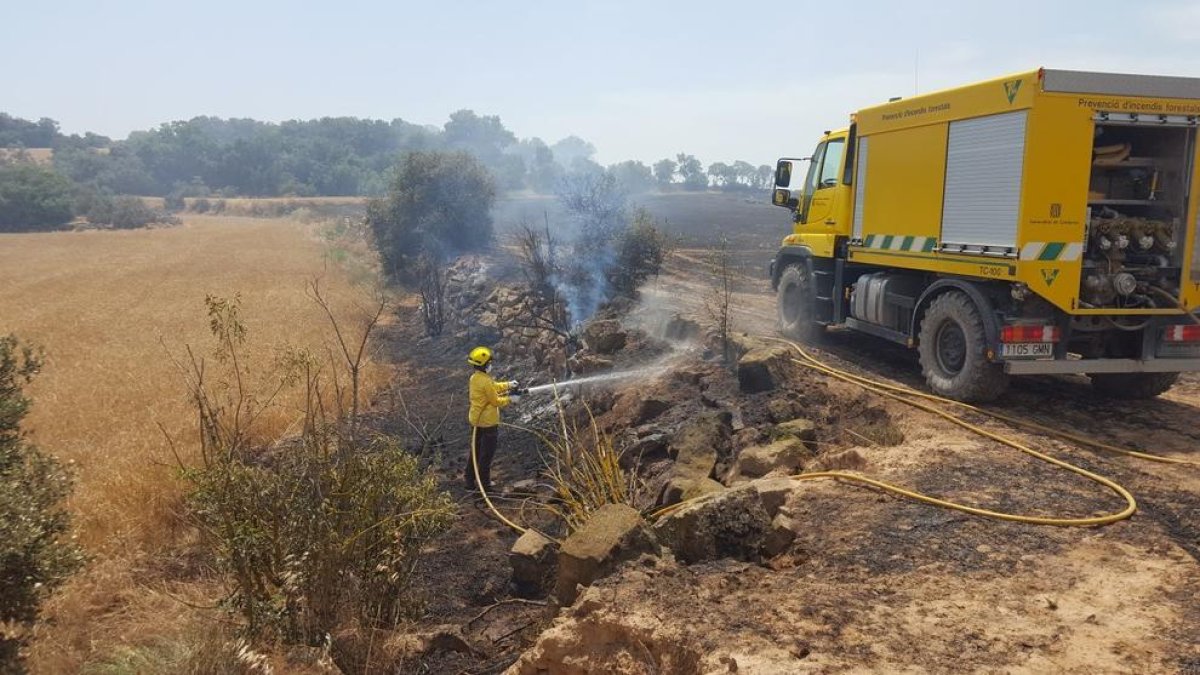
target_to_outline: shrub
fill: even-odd
[[[23,635],[9,632],[12,626],[22,630],[37,619],[42,601],[83,563],[82,554],[68,537],[70,518],[62,503],[71,491],[71,475],[55,460],[26,441],[19,426],[31,406],[22,389],[39,370],[42,361],[29,347],[20,345],[15,337],[0,337],[0,673],[19,669],[18,652]]]
[[[657,227],[657,223],[649,213],[643,209],[639,209],[634,215],[633,221],[622,233],[618,242],[616,259],[609,273],[610,282],[614,291],[620,294],[631,295],[648,279],[659,274],[663,263],[670,251],[670,242],[667,236]]]
[[[283,359],[266,391],[252,391],[240,355],[247,332],[239,317],[239,301],[207,299],[211,330],[218,343],[217,361],[226,371],[219,380],[209,380],[214,369],[193,358],[186,366],[188,388],[200,422],[201,462],[182,471],[190,486],[189,509],[231,585],[227,606],[241,614],[251,636],[319,645],[345,620],[389,627],[415,614],[419,605],[408,589],[420,548],[448,527],[454,513],[451,500],[396,439],[362,433],[355,422],[353,407],[340,404],[346,374],[331,374],[334,392],[331,396],[312,356],[293,352]],[[281,389],[294,383],[307,388],[308,402],[300,436],[278,442],[272,449],[255,425]],[[345,352],[352,373],[364,350]],[[365,345],[373,323],[368,325],[361,344]]]
[[[195,199],[192,203],[191,210],[196,213],[206,213],[211,209],[211,205],[208,199],[203,197]]]
[[[164,197],[164,208],[169,212],[178,212],[186,209],[186,202],[183,194],[178,191],[173,191]]]
[[[68,179],[49,169],[32,164],[19,163],[10,165],[0,165],[0,232],[39,231],[55,229],[69,222],[73,214],[73,186]]]
[[[495,200],[496,190],[492,177],[480,162],[466,153],[412,152],[402,160],[386,196],[369,204],[366,219],[374,235],[382,259],[385,275],[407,282],[414,280],[414,263],[421,255],[482,249],[491,243],[493,232],[491,209]]]
[[[94,201],[87,214],[89,222],[99,225],[107,225],[119,229],[134,229],[156,223],[171,224],[178,224],[179,220],[173,216],[150,207],[140,198],[133,196],[120,196],[115,198],[101,197]]]

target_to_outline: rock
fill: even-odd
[[[636,509],[622,504],[608,504],[595,511],[587,522],[565,540],[559,553],[558,573],[555,594],[561,605],[570,605],[576,598],[578,585],[586,586],[612,572],[619,563],[636,558],[643,553],[657,553],[657,543]]]
[[[595,320],[588,324],[583,333],[583,339],[590,350],[600,354],[612,354],[624,348],[627,341],[627,335],[617,320]]]
[[[614,361],[604,358],[591,354],[577,354],[568,361],[571,372],[577,374],[584,374],[606,370],[612,370]]]
[[[789,548],[795,539],[798,528],[798,523],[788,515],[780,513],[772,520],[770,529],[762,544],[763,554],[768,557],[774,557],[783,553]]]
[[[841,452],[824,455],[820,457],[807,468],[812,471],[857,470],[862,469],[868,464],[863,455],[864,450],[859,448],[851,448]]]
[[[710,478],[695,479],[683,478],[673,478],[667,482],[658,503],[665,506],[693,499],[724,490],[725,486]]]
[[[653,433],[637,440],[623,451],[619,460],[623,469],[630,470],[667,457],[667,451],[668,443],[666,435],[662,433]]]
[[[810,452],[818,453],[818,446],[816,424],[810,420],[803,418],[797,418],[776,425],[772,430],[772,436],[779,437],[792,437],[801,441]]]
[[[693,479],[710,478],[722,453],[728,454],[730,433],[730,416],[726,413],[706,413],[697,416],[685,424],[673,435],[669,444],[669,453],[675,460],[674,477]]]
[[[796,481],[787,477],[769,477],[752,481],[748,484],[758,492],[764,508],[770,518],[777,516],[797,486]]]
[[[727,557],[745,560],[759,559],[762,545],[770,529],[771,519],[767,513],[757,490],[750,485],[713,494],[691,503],[664,517],[654,527],[654,532],[661,542],[672,550],[680,561],[688,564]]]
[[[782,345],[763,345],[752,348],[739,358],[737,368],[739,387],[745,393],[755,393],[773,390],[785,381],[792,369],[790,348]]]
[[[773,472],[792,474],[798,473],[811,456],[811,452],[799,439],[792,437],[785,437],[766,445],[752,446],[742,449],[736,459],[731,473],[732,477],[758,478]]]
[[[800,411],[797,403],[787,398],[777,398],[772,400],[767,404],[768,411],[772,421],[777,423],[787,421],[795,418]]]
[[[664,413],[673,406],[670,402],[654,398],[647,398],[641,400],[631,422],[634,426],[644,424]]]
[[[517,539],[510,551],[509,559],[513,572],[512,578],[519,595],[530,597],[541,596],[549,589],[550,583],[555,577],[557,566],[557,554],[554,543],[542,534],[530,529]]]

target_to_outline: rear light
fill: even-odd
[[[1200,341],[1200,325],[1174,325],[1164,329],[1163,341],[1170,343],[1195,342]]]
[[[1060,338],[1060,331],[1057,326],[1045,325],[1007,325],[1002,327],[1001,334],[1001,341],[1005,343],[1051,342],[1058,342]]]

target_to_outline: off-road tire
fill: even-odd
[[[802,342],[813,342],[824,330],[824,326],[813,319],[816,313],[814,278],[809,263],[793,263],[786,266],[780,274],[777,290],[777,312],[779,328],[783,335]]]
[[[924,315],[919,332],[919,354],[922,371],[931,390],[938,395],[964,402],[984,402],[994,400],[1007,389],[1009,378],[1000,364],[989,362],[986,355],[988,344],[984,321],[979,309],[967,294],[959,291],[950,291],[935,298]]]
[[[1141,400],[1154,398],[1170,389],[1178,381],[1179,373],[1169,372],[1160,373],[1151,372],[1147,373],[1123,373],[1089,374],[1093,389],[1098,393],[1107,397],[1126,400]]]

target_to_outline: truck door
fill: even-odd
[[[838,226],[839,211],[836,198],[841,193],[838,189],[842,182],[842,161],[845,154],[846,138],[832,138],[818,146],[811,162],[804,190],[804,200],[799,222],[811,225],[821,225],[833,227]]]

